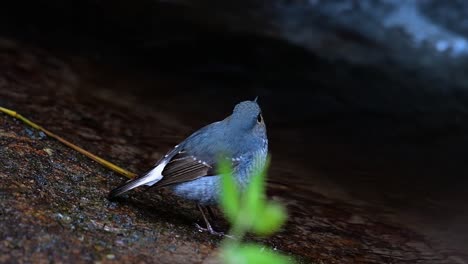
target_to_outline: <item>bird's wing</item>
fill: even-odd
[[[161,187],[183,182],[194,180],[206,176],[212,176],[216,174],[216,164],[215,153],[213,150],[209,151],[207,150],[211,148],[202,148],[198,145],[186,146],[187,139],[164,156],[161,160],[156,163],[154,167],[140,177],[128,181],[121,186],[114,189],[109,193],[109,198],[113,198],[137,187],[144,185],[157,187]],[[216,124],[215,122],[191,135],[189,138],[194,139],[198,137],[203,131]]]
[[[215,166],[214,162],[207,161],[203,161],[190,154],[180,149],[175,155],[170,153],[166,157],[162,159],[151,169],[140,177],[128,181],[122,185],[114,189],[110,192],[109,197],[111,199],[137,187],[144,185],[156,187],[161,187],[183,182],[194,180],[201,177],[215,175]]]
[[[209,160],[203,160],[182,150],[175,155],[166,165],[162,172],[163,178],[155,184],[154,187],[161,187],[169,185],[193,180],[206,176],[213,176],[215,173],[215,165],[213,161]]]

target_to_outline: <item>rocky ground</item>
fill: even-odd
[[[177,199],[165,190],[137,191],[116,202],[106,200],[108,191],[122,182],[124,178],[26,125],[4,114],[0,114],[0,263],[94,262],[183,263],[203,263],[214,257],[221,238],[199,232],[193,224],[202,220],[194,205]],[[307,124],[297,127],[282,126],[271,117],[270,137],[273,158],[269,183],[270,197],[286,203],[290,217],[282,231],[269,238],[249,238],[296,257],[302,263],[466,263],[468,254],[462,250],[463,237],[449,237],[442,230],[460,224],[443,222],[439,227],[433,227],[436,220],[426,219],[419,209],[445,213],[448,219],[465,219],[463,214],[450,218],[453,211],[442,201],[434,201],[428,196],[415,201],[406,189],[396,194],[392,188],[401,189],[389,179],[384,188],[371,189],[373,176],[397,173],[400,163],[384,156],[373,158],[358,152],[347,139],[328,132],[341,130],[328,122],[317,121],[313,132]],[[0,105],[13,109],[50,130],[80,146],[131,171],[142,172],[174,145],[195,129],[229,113],[232,105],[224,102],[223,111],[214,111],[205,104],[209,99],[200,99],[201,105],[194,102],[193,93],[175,97],[172,92],[174,87],[187,84],[186,80],[160,78],[156,75],[145,79],[136,73],[83,58],[21,44],[4,38],[0,43]],[[136,87],[153,88],[157,94],[149,99],[132,91]],[[377,198],[381,193],[393,193],[393,203]],[[402,129],[408,137],[420,138],[414,130]],[[345,129],[349,121],[342,120],[338,123]],[[220,227],[227,228],[220,219]],[[409,187],[419,190],[411,183]]]

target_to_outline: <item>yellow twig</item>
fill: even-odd
[[[38,125],[24,117],[16,112],[6,108],[0,106],[0,111],[10,116],[20,120],[31,127],[35,129],[39,130],[43,132],[48,136],[53,138],[59,141],[69,147],[79,152],[89,158],[114,171],[128,178],[135,178],[136,174],[126,170],[93,154],[77,146],[55,134]]]

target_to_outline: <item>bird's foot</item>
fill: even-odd
[[[199,224],[195,224],[196,228],[201,232],[208,232],[213,235],[216,235],[221,237],[225,237],[229,238],[234,239],[234,237],[230,235],[226,234],[222,232],[215,231],[211,226],[212,225],[209,225],[205,228],[200,226]]]
[[[199,224],[195,224],[197,228],[200,232],[208,232],[213,235],[224,236],[224,233],[222,232],[218,232],[214,230],[211,226],[212,225],[209,225],[205,228],[200,226]]]

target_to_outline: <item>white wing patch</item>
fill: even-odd
[[[162,172],[167,164],[168,162],[168,160],[164,160],[166,161],[163,161],[157,166],[149,172],[148,173],[145,177],[147,182],[142,185],[152,186],[163,178]]]

